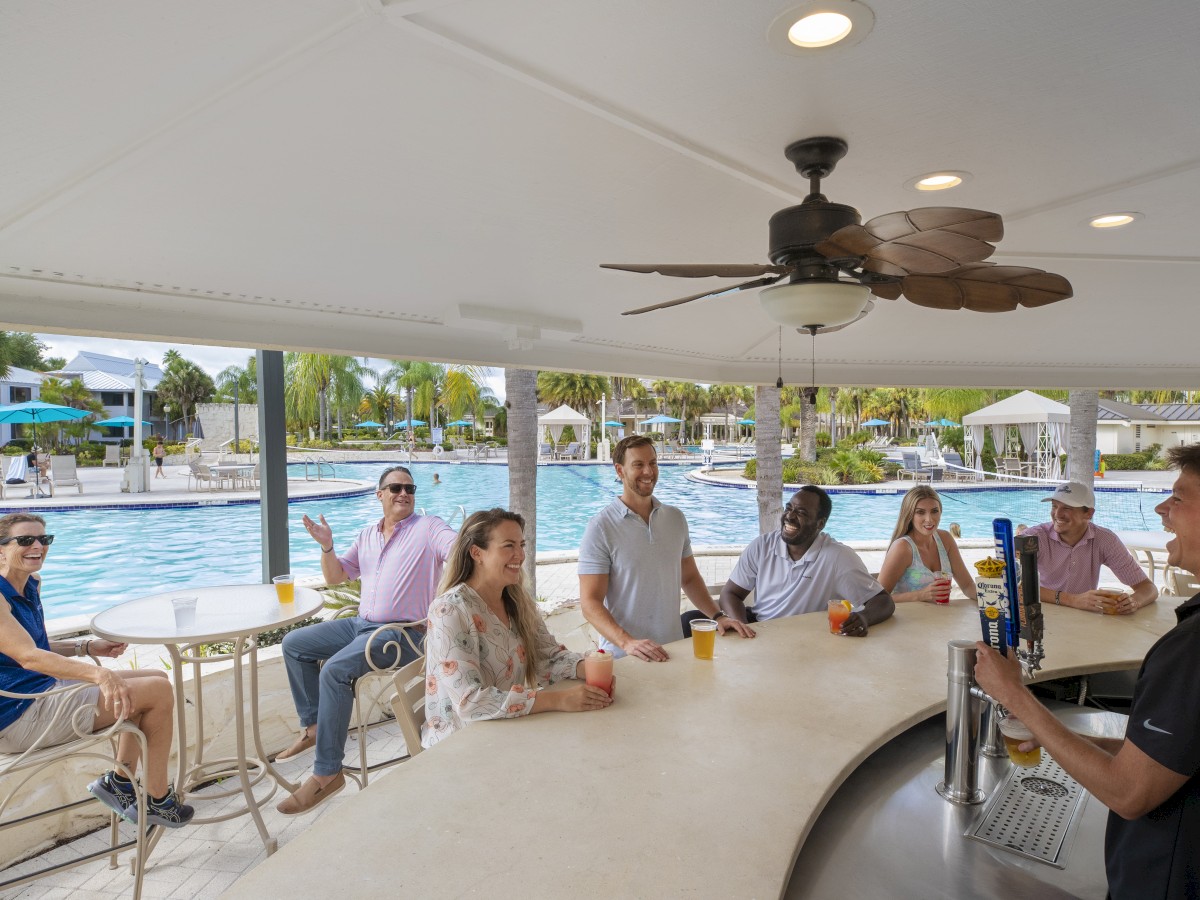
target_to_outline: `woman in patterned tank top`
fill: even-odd
[[[938,529],[942,509],[940,497],[932,487],[920,485],[910,490],[904,498],[892,540],[878,579],[882,587],[890,593],[896,602],[934,602],[949,589],[945,582],[952,576],[968,599],[976,600],[976,589],[952,535],[947,531]]]

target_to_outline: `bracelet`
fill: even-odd
[[[74,641],[74,655],[77,657],[81,657],[84,655],[83,650],[84,642],[81,638]]]
[[[713,617],[714,621],[722,617],[730,617],[729,614],[723,611],[718,611]]]
[[[334,547],[332,544],[329,548],[322,548],[322,552],[325,553],[329,553],[333,551]]]
[[[1055,605],[1061,605],[1060,599],[1062,591],[1060,590],[1056,590],[1054,598]]]

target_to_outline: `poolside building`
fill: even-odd
[[[46,374],[51,377],[67,380],[79,379],[105,409],[98,418],[137,417],[134,408],[134,360],[88,351],[81,351],[61,370]],[[163,377],[163,371],[156,365],[148,362],[143,368],[144,386],[140,418],[151,422],[155,429],[161,431],[165,424],[164,416],[152,414],[157,386]]]
[[[38,399],[40,395],[40,387],[46,373],[32,371],[11,365],[8,375],[0,379],[0,405],[15,404]],[[28,425],[0,423],[0,447],[15,437],[23,436],[30,430]]]

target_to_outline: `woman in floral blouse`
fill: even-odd
[[[525,558],[524,519],[518,514],[499,508],[474,513],[466,521],[446,564],[439,595],[431,605],[426,643],[426,721],[422,730],[422,744],[426,749],[472,721],[514,717],[554,710],[581,711],[606,708],[613,700],[604,690],[584,684],[557,691],[538,690],[561,679],[584,679],[582,655],[568,651],[551,636],[523,582],[522,569]]]

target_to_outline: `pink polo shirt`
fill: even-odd
[[[426,617],[446,560],[458,534],[438,517],[413,514],[398,523],[386,545],[383,540],[382,519],[360,532],[350,550],[338,558],[350,579],[362,577],[359,617],[373,623],[420,621]]]
[[[1132,588],[1147,580],[1147,576],[1130,552],[1112,531],[1090,523],[1080,541],[1072,547],[1063,542],[1055,531],[1052,522],[1030,527],[1024,534],[1037,536],[1039,541],[1038,567],[1039,581],[1043,588],[1070,593],[1080,593],[1096,589],[1099,583],[1100,566],[1105,565],[1125,585]]]

